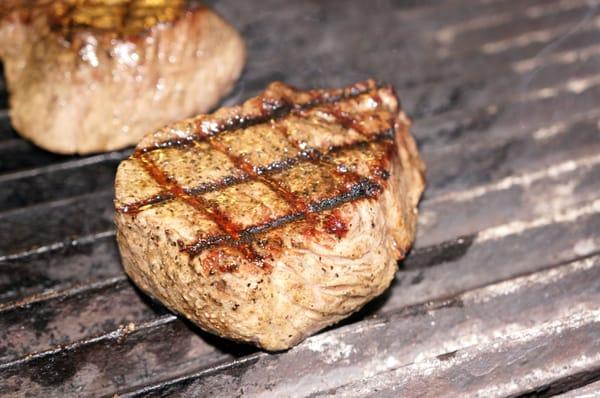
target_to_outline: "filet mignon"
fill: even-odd
[[[120,164],[116,178],[116,214],[117,236],[125,270],[140,288],[208,331],[228,338],[253,343],[268,350],[287,349],[311,334],[350,315],[386,289],[395,275],[397,260],[404,257],[414,238],[419,197],[424,189],[424,167],[409,131],[410,122],[401,110],[393,88],[366,81],[344,89],[300,91],[281,83],[272,83],[263,94],[240,105],[174,124],[145,136],[132,156]]]
[[[180,0],[139,1],[127,0],[116,1],[100,0],[7,0],[0,3],[0,53],[10,94],[10,115],[13,126],[21,134],[43,148],[58,153],[86,153],[113,150],[137,143],[146,132],[159,128],[165,124],[209,110],[230,89],[242,70],[245,50],[242,39],[230,25],[207,8]]]

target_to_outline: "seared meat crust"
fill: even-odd
[[[401,110],[393,88],[366,81],[344,89],[301,91],[280,83],[272,83],[263,94],[240,105],[179,122],[145,136],[132,157],[120,163],[116,179],[117,236],[125,270],[140,288],[209,332],[254,344],[269,350],[280,350],[293,346],[311,334],[350,315],[388,287],[397,269],[396,263],[409,249],[415,235],[417,204],[424,187],[424,167],[409,131],[409,121]]]

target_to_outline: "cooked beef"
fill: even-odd
[[[177,123],[145,136],[131,157],[120,164],[116,178],[116,214],[117,236],[125,270],[141,289],[210,332],[239,341],[251,342],[270,351],[289,348],[319,330],[350,315],[386,289],[395,275],[397,260],[404,257],[414,238],[419,197],[424,189],[424,167],[409,131],[409,121],[401,110],[393,88],[368,81],[340,90],[300,91],[280,83],[272,83],[264,93],[240,105]]]
[[[244,62],[244,44],[237,32],[221,18],[205,7],[178,0],[3,0],[0,5],[0,53],[10,94],[11,120],[16,130],[39,146],[58,153],[85,153],[113,150],[137,143],[145,133],[167,123],[209,110],[230,89],[240,73]]]

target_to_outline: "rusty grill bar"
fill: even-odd
[[[273,0],[257,3],[218,1],[212,5],[242,31],[248,45],[248,66],[234,94],[224,102],[230,105],[257,94],[272,80],[282,80],[300,87],[341,86],[371,77],[392,83],[399,91],[407,113],[413,117],[413,130],[428,167],[428,186],[421,208],[417,241],[390,290],[347,321],[310,339],[288,352],[272,355],[207,335],[140,294],[123,274],[114,238],[112,188],[116,167],[132,150],[82,157],[69,157],[42,152],[17,136],[10,126],[7,110],[0,112],[0,391],[7,396],[84,396],[247,395],[366,396],[376,391],[381,396],[476,393],[486,396],[577,394],[597,390],[600,374],[600,142],[599,138],[600,62],[598,3],[580,0],[529,0],[516,6],[509,0],[398,1],[298,2],[291,4]],[[7,108],[5,94],[0,103]]]

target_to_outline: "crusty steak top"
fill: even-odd
[[[394,90],[369,80],[344,89],[300,91],[281,83],[272,83],[263,94],[240,105],[177,123],[145,136],[131,157],[120,164],[116,179],[117,236],[126,272],[144,290],[209,331],[238,340],[252,342],[271,351],[287,348],[318,330],[349,315],[388,287],[396,269],[396,260],[404,256],[414,237],[418,201],[424,186],[423,165],[408,131],[409,121],[400,110]]]
[[[286,224],[302,219],[323,224],[326,230],[341,238],[347,226],[330,210],[325,217],[319,217],[324,211],[334,209],[346,202],[376,197],[385,187],[389,172],[390,157],[395,153],[394,126],[399,104],[391,87],[378,87],[374,81],[366,81],[342,90],[319,90],[302,92],[280,83],[273,83],[262,96],[252,99],[240,107],[222,109],[215,114],[191,119],[146,137],[138,146],[133,156],[121,165],[118,178],[135,178],[135,182],[117,186],[116,207],[118,212],[134,215],[141,211],[156,211],[157,207],[170,203],[170,208],[183,210],[174,217],[195,222],[201,227],[193,232],[197,238],[178,241],[182,251],[195,255],[208,249],[215,250],[219,247],[228,247],[239,251],[262,267],[270,230],[283,228]],[[181,231],[183,236],[192,231]]]

